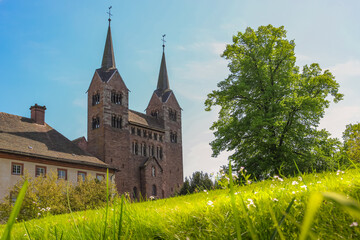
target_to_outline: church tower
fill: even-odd
[[[101,68],[97,69],[94,74],[91,83],[87,92],[88,96],[88,143],[87,150],[96,157],[108,164],[119,169],[125,168],[129,158],[129,149],[128,112],[128,90],[115,64],[115,60],[111,32],[111,20],[109,17],[109,23],[102,61]],[[122,186],[126,174],[117,174],[116,179],[116,183],[118,187]]]
[[[165,195],[173,195],[181,186],[183,182],[182,140],[181,115],[181,108],[176,98],[174,93],[170,88],[165,57],[165,46],[163,43],[163,50],[159,74],[157,86],[156,90],[153,93],[147,108],[146,113],[164,122],[165,139],[164,160],[163,164],[164,172],[164,181]]]
[[[115,183],[120,194],[127,192],[134,200],[143,197],[165,198],[174,195],[183,183],[182,148],[181,127],[181,109],[169,84],[165,58],[164,45],[157,87],[153,93],[145,114],[129,109],[128,103],[129,91],[116,67],[110,25],[110,18],[101,67],[95,71],[88,90],[88,134],[87,151],[119,171],[115,173]]]

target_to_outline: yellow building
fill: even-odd
[[[0,112],[0,202],[9,191],[9,190],[26,172],[32,177],[48,174],[52,172],[56,173],[59,179],[64,179],[75,183],[89,175],[100,180],[105,179],[107,168],[109,172],[110,179],[114,182],[114,174],[116,170],[97,158],[78,147],[78,145],[68,139],[51,127],[45,122],[45,106],[39,106],[36,104],[30,108],[31,112],[31,118],[23,117]]]

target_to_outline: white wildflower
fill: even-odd
[[[350,224],[350,227],[357,227],[358,225],[358,223],[356,222],[354,222]]]
[[[292,194],[295,194],[295,191],[293,191]]]
[[[283,180],[283,179],[279,177],[278,180],[282,182]]]
[[[293,185],[297,185],[299,183],[297,181],[293,181],[292,184]]]
[[[318,184],[322,182],[321,181],[317,181]]]
[[[300,181],[302,181],[303,180],[301,176],[299,176],[298,179]]]
[[[302,185],[301,188],[305,188],[303,189],[307,190],[307,186],[306,185]]]
[[[46,210],[49,211],[52,209],[49,207],[47,207]]]
[[[275,198],[273,199],[272,200],[272,201],[277,202],[279,200]]]
[[[247,199],[249,203],[248,203],[247,207],[250,208],[251,206],[256,207],[252,199]]]
[[[209,200],[207,203],[208,206],[213,206],[213,202]]]
[[[42,214],[40,212],[36,215],[40,216]]]
[[[203,190],[203,192],[207,192],[207,190]]]
[[[249,180],[247,182],[247,184],[251,185],[249,184],[253,183]]]
[[[243,171],[244,169],[243,165],[241,168],[240,166],[240,171]]]

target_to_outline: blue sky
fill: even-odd
[[[345,94],[344,100],[337,104],[332,104],[321,123],[320,128],[326,128],[335,137],[340,138],[346,124],[360,122],[360,54],[359,1],[314,0],[310,1],[270,0],[245,1],[187,0],[178,1],[172,0],[123,1],[97,0],[78,1],[64,0],[0,0],[0,111],[29,117],[29,107],[35,103],[47,106],[46,122],[71,140],[86,135],[86,91],[96,68],[100,68],[107,28],[107,8],[112,4],[112,33],[117,67],[130,91],[130,108],[142,112],[146,107],[156,84],[160,64],[162,48],[161,35],[166,34],[166,56],[170,85],[183,109],[183,130],[184,174],[188,175],[197,170],[213,172],[226,163],[227,153],[212,159],[209,142],[214,138],[209,128],[218,115],[216,111],[204,112],[204,102],[208,93],[216,88],[216,84],[228,75],[227,62],[219,56],[227,44],[231,43],[233,35],[249,26],[253,28],[264,25],[284,26],[288,33],[287,38],[295,40],[297,61],[299,66],[316,62],[324,69],[330,69],[340,84],[341,92]]]

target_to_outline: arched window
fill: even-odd
[[[99,104],[100,102],[100,94],[97,92],[93,94],[92,99],[92,104],[93,106]]]
[[[97,117],[93,117],[92,122],[92,129],[96,129],[100,127],[100,119],[97,115]]]
[[[151,156],[155,156],[155,148],[152,144],[151,151]]]
[[[170,132],[170,139],[172,143],[177,143],[177,133],[175,132]]]
[[[153,165],[151,171],[152,177],[155,177],[156,175],[156,170],[154,166]]]
[[[144,142],[143,145],[142,152],[143,156],[147,156],[147,150],[146,152],[147,148],[146,150],[146,145]]]
[[[111,102],[117,104],[121,105],[122,101],[122,97],[121,93],[117,93],[114,91],[112,91],[111,94]]]
[[[138,155],[139,153],[138,149],[139,150],[138,144],[139,143],[135,142],[135,154]]]
[[[152,185],[152,196],[157,196],[157,189],[156,185]]]
[[[119,116],[113,115],[111,121],[111,126],[114,128],[120,128],[118,129],[122,128],[122,118]]]

